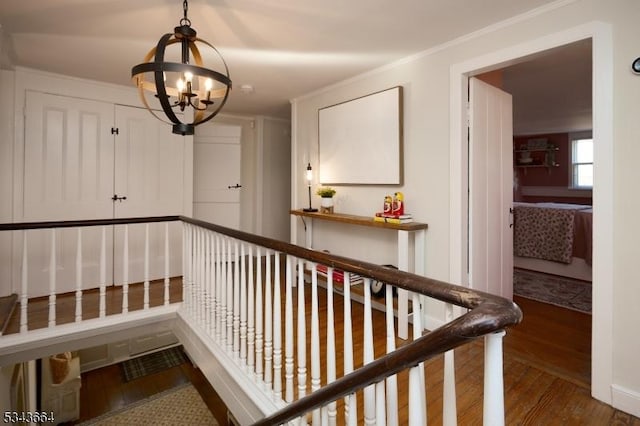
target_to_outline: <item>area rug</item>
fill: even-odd
[[[590,282],[584,281],[515,268],[513,284],[514,295],[562,307],[589,314],[591,313],[592,299],[592,287]]]
[[[182,346],[178,346],[125,361],[121,364],[121,368],[124,380],[126,382],[176,366],[189,361],[181,347]]]
[[[160,426],[187,425],[211,425],[218,426],[217,422],[196,389],[190,383],[180,387],[171,389],[135,403],[79,424],[85,426],[91,425],[106,426],[156,425]]]

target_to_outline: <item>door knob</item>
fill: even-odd
[[[111,199],[115,202],[115,201],[119,201],[122,202],[122,201],[127,199],[127,197],[126,196],[120,197],[116,196],[118,195],[116,194],[115,193]]]
[[[242,187],[242,185],[238,184],[236,184],[232,186],[228,186],[229,189],[237,189]]]

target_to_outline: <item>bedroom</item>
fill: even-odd
[[[530,352],[542,363],[553,369],[568,369],[566,373],[589,385],[591,325],[591,293],[592,165],[577,164],[578,147],[585,145],[593,163],[592,127],[591,62],[592,47],[590,39],[554,49],[530,60],[478,76],[482,80],[513,95],[513,191],[514,297],[523,309],[526,319],[529,308],[529,326],[533,329],[545,328],[545,315],[552,315],[562,325],[555,335],[573,338],[572,348],[560,356],[551,354],[556,350],[549,345],[531,348]],[[553,304],[543,316],[537,309],[539,302]]]

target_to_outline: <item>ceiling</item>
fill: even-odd
[[[497,86],[513,96],[513,132],[517,135],[590,130],[592,126],[592,43],[590,38],[541,52],[528,58],[521,58],[517,63],[498,70],[500,76]]]
[[[393,2],[386,0],[326,0],[322,1],[282,0],[190,0],[189,17],[199,36],[216,46],[227,62],[234,87],[224,111],[228,113],[285,117],[290,115],[289,100],[448,41],[548,3],[554,0],[404,0]],[[1,0],[0,5],[1,67],[6,68],[20,66],[129,86],[131,67],[138,63],[163,34],[173,31],[183,14],[182,0]],[[254,87],[253,93],[244,93],[238,88],[247,84]]]

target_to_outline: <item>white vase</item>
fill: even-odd
[[[324,207],[332,207],[333,205],[333,198],[331,197],[321,197],[321,206]]]

